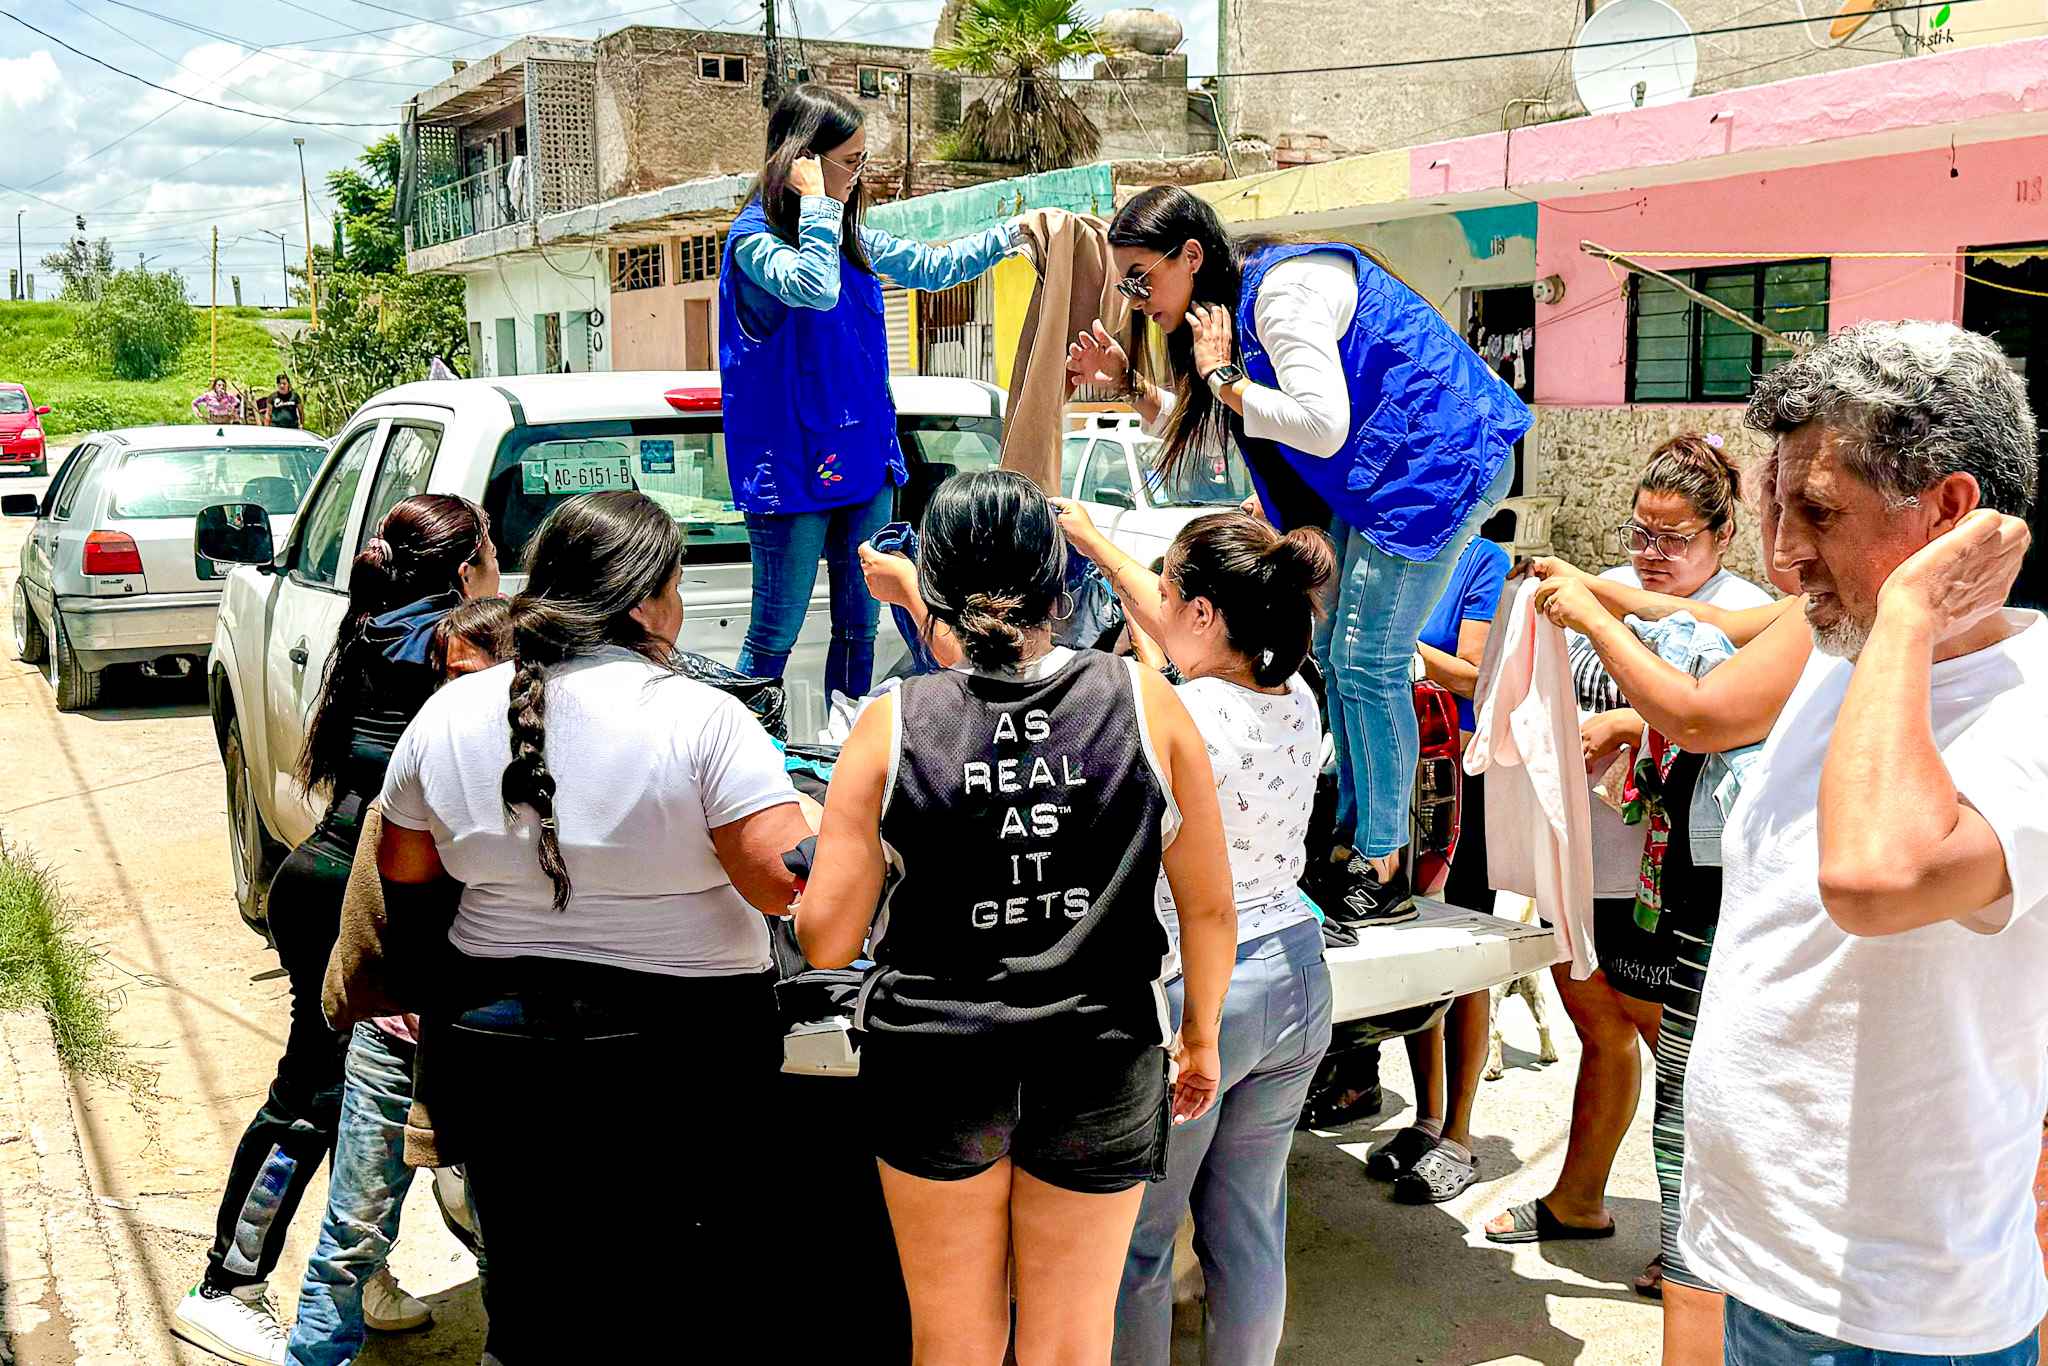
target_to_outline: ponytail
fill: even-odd
[[[662,669],[676,669],[674,646],[651,635],[633,613],[640,605],[669,590],[683,563],[682,533],[674,518],[641,492],[613,490],[565,499],[547,514],[528,545],[526,587],[510,605],[510,652],[514,670],[509,696],[510,758],[501,778],[501,798],[508,809],[526,805],[538,817],[538,863],[554,888],[553,905],[557,912],[567,909],[573,888],[560,843],[555,781],[546,760],[547,669],[609,645],[630,648]]]
[[[1166,571],[1184,602],[1205,597],[1222,617],[1229,647],[1244,658],[1254,680],[1261,687],[1277,687],[1299,670],[1312,648],[1314,623],[1321,609],[1322,593],[1337,569],[1330,538],[1318,529],[1303,527],[1282,535],[1264,521],[1237,511],[1204,516],[1186,524],[1166,555]]]
[[[1716,434],[1683,433],[1666,440],[1653,451],[1638,481],[1636,493],[1665,493],[1685,497],[1710,531],[1720,536],[1725,527],[1732,537],[1741,500],[1743,482],[1740,467],[1726,449],[1724,441]]]
[[[373,652],[366,634],[374,618],[416,601],[461,589],[461,567],[483,563],[490,529],[488,518],[477,504],[453,495],[416,495],[396,503],[351,562],[347,606],[325,668],[296,771],[303,791],[332,786],[348,762],[357,717],[372,701]]]

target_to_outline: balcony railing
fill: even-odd
[[[510,224],[531,220],[533,197],[532,174],[524,157],[420,194],[414,220],[413,248],[430,247]]]

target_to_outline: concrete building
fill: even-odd
[[[726,226],[739,209],[761,159],[768,113],[761,100],[766,46],[759,35],[637,26],[594,41],[531,37],[456,71],[408,105],[403,134],[403,207],[409,270],[463,275],[472,354],[478,373],[715,367],[717,279]],[[947,240],[1033,206],[1110,213],[1116,196],[1108,164],[1021,178],[1003,166],[935,160],[927,151],[977,92],[934,68],[925,49],[784,40],[782,80],[819,82],[844,92],[867,110],[869,223],[924,240]],[[1104,132],[1105,147],[1141,154],[1150,174],[1200,180],[1221,174],[1220,161],[1186,156],[1215,146],[1207,102],[1189,95],[1177,21],[1147,10],[1112,15],[1113,53],[1097,63],[1098,78],[1073,87]],[[895,288],[887,292],[893,351],[900,370],[1004,380],[1030,287],[1028,268],[1014,262],[996,276],[919,302]],[[906,129],[916,154],[904,176]]]
[[[1219,0],[1218,59],[1226,127],[1233,137],[1261,140],[1276,147],[1282,162],[1318,160],[1540,122],[1581,112],[1564,54],[1352,71],[1319,79],[1258,74],[1371,63],[1392,58],[1438,58],[1569,45],[1583,22],[1608,0],[1560,6],[1540,0],[1469,0],[1425,11],[1374,0]],[[1804,0],[1760,8],[1750,0],[1669,0],[1699,37],[1696,92],[1703,94],[1887,60],[1948,45],[2048,34],[2048,7],[2039,0],[1980,0],[1940,18],[1933,8],[1877,14],[1843,42],[1828,38],[1829,21],[1849,0]],[[1711,31],[1762,24],[1738,33]],[[1817,21],[1790,24],[1804,13]]]
[[[1946,43],[1922,58],[1821,74],[1650,108],[1437,142],[1199,188],[1239,230],[1288,230],[1367,243],[1520,379],[1538,417],[1523,451],[1522,491],[1560,499],[1553,536],[1559,552],[1589,567],[1615,562],[1606,533],[1625,516],[1640,461],[1657,441],[1680,430],[1715,431],[1750,455],[1760,449],[1739,420],[1755,378],[1810,342],[1860,319],[1949,320],[1996,336],[2027,379],[2037,411],[2048,411],[2048,326],[2039,325],[2039,297],[2048,297],[2048,81],[2048,37],[1996,44]],[[1759,321],[1779,339],[1766,339],[1727,322],[1666,282],[1631,272],[1588,244],[1654,269]],[[2030,602],[2048,600],[2048,518],[2036,509],[2036,549],[2018,590]],[[1739,539],[1736,567],[1760,577],[1753,525]]]

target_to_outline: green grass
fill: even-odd
[[[91,978],[100,956],[79,938],[76,913],[53,876],[29,852],[0,836],[0,1011],[41,1009],[50,1021],[60,1058],[73,1072],[132,1087],[142,1078],[139,1067],[128,1059],[110,1023],[111,1003],[108,994],[93,985]]]
[[[141,382],[112,379],[72,342],[73,309],[65,303],[0,302],[0,380],[26,384],[34,402],[56,408],[45,420],[45,431],[53,437],[118,427],[194,421],[190,401],[214,378],[209,366],[209,321],[206,309],[198,309],[199,331],[195,341],[186,347],[174,372],[162,380]],[[282,352],[257,319],[305,317],[305,310],[273,311],[222,307],[219,323],[220,374],[236,386],[259,394],[270,390],[281,367]]]

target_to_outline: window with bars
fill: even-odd
[[[658,243],[616,249],[614,253],[612,288],[621,292],[661,287],[665,283],[664,260],[664,246]]]
[[[1755,378],[1785,363],[1793,355],[1700,305],[1662,281],[1637,275],[1631,279],[1629,321],[1629,397],[1631,402],[1705,402],[1745,400],[1751,392]],[[1674,278],[1796,342],[1823,340],[1828,330],[1829,261],[1816,259],[1672,272]]]
[[[705,233],[681,238],[678,243],[678,260],[677,283],[687,283],[717,280],[727,233]]]
[[[711,53],[699,53],[699,74],[701,80],[729,84],[745,84],[747,80],[746,57],[738,55]]]

